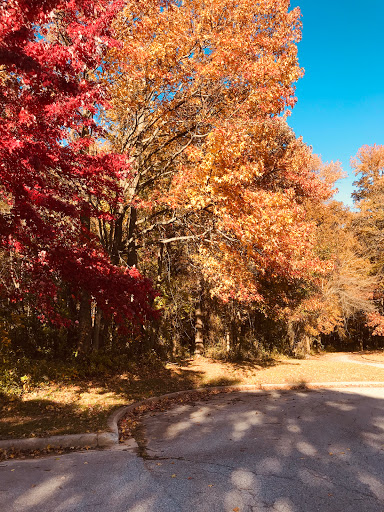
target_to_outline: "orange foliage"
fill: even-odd
[[[354,198],[358,201],[367,197],[383,178],[384,172],[384,146],[375,144],[372,146],[364,145],[359,150],[356,156],[351,159],[351,165],[359,179],[354,183],[359,188],[354,193]]]
[[[165,1],[162,10],[154,3],[132,0],[128,0],[115,25],[116,33],[121,42],[121,47],[111,51],[110,58],[115,60],[118,79],[115,83],[113,101],[118,115],[122,115],[130,107],[135,109],[148,103],[148,94],[153,96],[157,118],[162,112],[162,106],[166,104],[172,121],[172,106],[180,101],[189,101],[190,107],[200,108],[204,100],[203,95],[216,95],[214,103],[205,110],[207,124],[214,118],[240,114],[244,116],[267,115],[283,111],[286,106],[292,107],[295,101],[293,84],[303,74],[297,63],[297,42],[300,38],[299,8],[288,11],[290,0],[207,0]]]
[[[384,335],[383,296],[384,280],[383,282],[384,260],[382,248],[384,215],[384,145],[376,145],[370,146],[366,145],[361,147],[356,156],[351,162],[358,179],[355,183],[357,189],[354,195],[358,209],[354,223],[356,233],[362,246],[362,252],[370,262],[372,276],[376,278],[376,285],[372,302],[376,309],[368,317],[367,326],[373,329],[373,335]]]
[[[140,1],[128,0],[114,27],[122,47],[111,50],[109,57],[114,64],[115,74],[110,77],[113,109],[112,120],[119,130],[112,143],[121,151],[131,152],[135,181],[128,185],[127,202],[135,200],[146,208],[145,215],[139,221],[146,235],[155,233],[158,226],[166,226],[171,240],[198,239],[198,251],[193,253],[214,294],[225,300],[232,297],[242,300],[264,300],[259,284],[260,279],[312,279],[315,274],[323,272],[327,265],[314,255],[314,225],[307,216],[306,201],[318,203],[330,197],[333,183],[339,172],[332,167],[324,167],[302,140],[296,138],[281,115],[295,105],[295,82],[303,75],[297,60],[297,43],[300,38],[300,9],[289,10],[289,0],[192,0],[164,2],[163,8]],[[177,232],[173,236],[169,222]]]
[[[380,315],[377,311],[373,313],[369,314],[367,318],[368,318],[367,325],[369,327],[372,329],[372,335],[376,336],[384,336],[384,316]]]
[[[269,279],[310,279],[318,273],[324,272],[329,266],[328,262],[319,260],[314,253],[314,225],[308,217],[306,202],[319,204],[331,195],[331,183],[319,176],[322,167],[319,160],[301,140],[296,138],[283,119],[275,118],[260,122],[228,122],[211,132],[205,145],[188,149],[188,158],[175,177],[168,201],[176,208],[210,213],[214,219],[213,224],[200,247],[199,258],[205,275],[214,286],[212,292],[224,298],[232,297],[241,300],[261,300],[258,282],[267,273]],[[339,175],[333,172],[333,180]]]

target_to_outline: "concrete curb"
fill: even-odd
[[[384,382],[377,382],[373,381],[363,382],[334,382],[312,383],[261,384],[255,385],[251,384],[226,386],[221,386],[197,388],[165,394],[157,397],[152,397],[130,405],[121,407],[112,413],[108,420],[108,426],[109,430],[119,434],[118,423],[123,417],[131,411],[143,405],[150,403],[155,403],[163,399],[172,398],[191,393],[218,392],[253,391],[257,391],[261,393],[273,390],[293,390],[320,389],[354,387],[384,387]]]
[[[107,448],[117,444],[119,440],[117,435],[115,435],[111,432],[103,432],[101,433],[71,434],[58,436],[42,437],[19,439],[0,440],[0,450],[40,450],[52,448]]]
[[[109,448],[119,443],[119,434],[118,423],[129,412],[143,405],[150,403],[155,403],[161,400],[169,398],[175,398],[184,394],[209,392],[226,393],[238,391],[249,392],[256,391],[262,394],[272,390],[306,390],[340,388],[367,387],[384,387],[384,382],[325,382],[321,383],[291,383],[281,384],[241,385],[206,387],[187,390],[170,393],[156,397],[152,397],[120,408],[113,412],[108,419],[107,424],[108,430],[105,432],[54,436],[38,438],[14,439],[0,440],[0,450],[40,450],[50,448]]]

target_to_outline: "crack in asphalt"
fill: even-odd
[[[208,466],[212,468],[218,467],[216,468],[224,469],[228,471],[235,471],[241,469],[241,468],[227,464],[219,463],[215,463],[190,459],[183,457],[161,457],[154,456],[152,457],[146,457],[146,460],[151,461],[161,460],[180,461],[200,466]],[[333,482],[330,478],[325,475],[321,475],[312,469],[305,466],[302,468],[308,471],[314,478],[320,479],[326,482],[332,486],[341,488],[349,492],[352,492],[358,494],[364,498],[368,498],[380,502],[380,500],[376,495],[343,484],[339,482],[337,483]],[[274,473],[257,472],[248,468],[244,471],[254,476],[260,478],[273,478],[281,480],[292,481],[296,482],[298,477],[294,476],[282,475]],[[236,489],[241,491],[245,491],[251,493],[252,489],[238,486]],[[222,474],[222,473],[213,469],[208,472]],[[153,468],[147,468],[150,470]]]
[[[334,486],[342,488],[348,491],[348,492],[352,492],[360,494],[362,496],[370,498],[375,500],[380,501],[374,494],[361,491],[353,487],[348,486],[341,483],[340,482],[336,483],[332,482],[329,477],[325,476],[327,475],[322,475],[311,469],[306,467],[305,469],[315,477],[321,479]]]
[[[207,466],[211,466],[225,469],[231,471],[235,471],[243,468],[241,468],[227,464],[219,463],[208,462],[189,459],[182,457],[155,457],[151,458],[147,458],[146,460],[171,460],[187,462],[193,464]],[[293,481],[297,479],[293,476],[287,476],[275,474],[261,473],[254,471],[250,469],[246,469],[245,471],[257,477],[261,477],[276,478]],[[210,471],[214,473],[218,471]]]

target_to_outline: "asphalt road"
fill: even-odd
[[[363,365],[384,368],[384,363],[379,362],[372,359],[369,359],[369,353],[366,358],[359,360],[353,357],[352,357],[348,354],[339,355],[337,354],[332,354],[332,357],[328,358],[333,360],[334,361],[338,361],[350,363]]]
[[[139,457],[129,445],[110,450],[79,453],[28,460],[7,461],[0,464],[0,512],[222,512],[326,512],[384,512],[384,388],[357,388],[295,392],[272,392],[265,394],[246,392],[218,395],[206,401],[176,407],[166,412],[148,415],[144,420],[146,438],[143,449],[148,458]]]

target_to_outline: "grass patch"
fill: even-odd
[[[220,385],[286,383],[375,381],[384,383],[384,369],[376,367],[335,360],[329,355],[306,360],[299,360],[280,357],[266,362],[252,363],[238,363],[222,362],[204,358],[185,361],[179,364],[169,363],[166,367],[138,365],[132,370],[107,377],[87,379],[78,377],[67,379],[51,379],[38,386],[27,388],[19,395],[3,393],[0,397],[0,439],[105,431],[108,416],[116,408],[142,399],[175,391]],[[384,352],[372,354],[362,354],[368,358],[377,357],[384,359]]]

